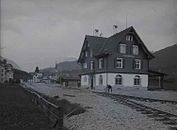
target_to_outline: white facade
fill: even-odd
[[[148,87],[148,75],[146,74],[136,74],[120,73],[102,73],[98,74],[95,74],[94,78],[93,79],[93,86],[96,88],[102,89],[102,88],[104,89],[107,84],[111,85],[112,86],[129,87]],[[81,86],[86,87],[90,87],[91,83],[91,77],[88,75],[82,75],[81,78]],[[121,84],[116,84],[116,77],[117,75],[121,76]],[[138,81],[138,85],[137,86],[135,82],[137,82],[136,77],[139,77]]]
[[[33,81],[34,83],[38,83],[41,82],[43,74],[42,76],[42,73],[35,73],[33,76]]]
[[[0,65],[0,83],[4,83],[5,81],[5,67],[4,67]]]

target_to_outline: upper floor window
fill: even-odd
[[[116,58],[115,64],[115,68],[123,68],[123,58]]]
[[[90,70],[93,70],[94,68],[94,61],[90,61]]]
[[[88,51],[85,51],[85,57],[88,57]]]
[[[83,68],[86,69],[88,68],[87,63],[83,63]]]
[[[126,41],[133,41],[133,35],[126,35]]]
[[[136,69],[141,69],[141,60],[139,59],[135,59],[135,66],[134,64],[135,68]]]
[[[132,47],[133,51],[134,56],[135,55],[138,55],[139,53],[139,47],[137,45],[133,45],[133,49]]]
[[[115,80],[115,84],[118,85],[122,85],[122,76],[120,75],[116,75]]]
[[[140,85],[141,83],[141,79],[139,75],[136,75],[134,79],[134,85]]]
[[[98,68],[101,69],[104,67],[103,58],[99,58],[99,59],[98,63],[99,61],[98,65]]]
[[[125,54],[126,52],[126,44],[120,44],[120,53],[121,53]]]

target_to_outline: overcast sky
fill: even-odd
[[[134,27],[150,51],[155,51],[174,44],[177,43],[176,38],[176,17],[176,0],[105,0],[1,0],[1,41],[3,50],[2,52],[3,56],[15,61],[21,68],[28,71],[33,71],[37,65],[41,68],[52,66],[57,62],[73,57],[78,58],[84,39],[86,34],[92,35],[93,31],[93,28],[98,28],[103,34],[103,36],[107,37],[113,34],[113,25],[117,23],[119,32],[120,31],[126,28],[126,15],[127,17],[127,26],[134,26]]]

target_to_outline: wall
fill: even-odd
[[[82,75],[81,78],[81,86],[85,88],[88,87],[89,87],[89,75]],[[84,79],[86,76],[87,80],[85,81]]]
[[[123,75],[122,76],[123,81],[123,85],[120,86],[133,87],[134,85],[134,77],[137,75],[139,75],[141,78],[141,87],[148,87],[148,75],[144,74],[126,74],[122,73],[123,74],[119,73],[108,73],[108,84],[111,84],[109,85],[115,86],[115,78],[117,74]],[[99,76],[102,75],[103,77],[103,86],[106,86],[106,73],[99,73],[101,74],[96,74],[96,86],[99,86]]]

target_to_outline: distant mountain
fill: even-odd
[[[81,70],[80,65],[79,66],[76,60],[74,61],[66,61],[59,63],[56,65],[56,69],[58,70],[62,69],[64,71],[69,71],[76,70],[80,70],[80,68]]]
[[[6,62],[13,65],[13,68],[20,70],[21,68],[13,61],[7,58],[2,57],[2,60],[5,59],[8,61]]]
[[[150,61],[150,67],[151,69],[166,73],[167,74],[169,75],[166,77],[171,79],[177,78],[177,44],[173,45],[158,51],[153,53],[153,55],[156,57]]]
[[[67,61],[61,62],[57,64],[56,65],[55,67],[51,67],[42,69],[39,71],[41,72],[45,75],[51,75],[53,73],[57,72],[58,70],[58,72],[62,71],[62,73],[73,73],[78,74],[80,71],[81,70],[80,65],[79,66],[76,60],[72,61]]]

